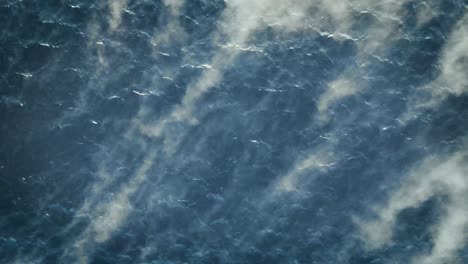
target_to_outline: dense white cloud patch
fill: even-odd
[[[382,207],[375,208],[378,218],[370,222],[359,220],[357,222],[361,229],[363,237],[369,250],[375,249],[390,244],[392,240],[392,234],[399,214],[403,209],[418,207],[424,202],[435,196],[448,196],[447,202],[442,205],[442,216],[432,229],[432,237],[434,245],[430,253],[416,257],[412,263],[434,264],[439,263],[456,263],[458,250],[463,249],[466,245],[466,234],[468,230],[468,151],[464,149],[447,157],[431,157],[426,160],[412,172],[406,182],[392,194],[387,204]]]

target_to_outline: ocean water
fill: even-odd
[[[397,264],[468,264],[468,1],[464,0],[346,0],[255,0],[1,0],[0,13],[0,263],[166,263]]]

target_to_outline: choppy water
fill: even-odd
[[[423,264],[468,263],[467,233],[468,229],[468,28],[467,1],[354,0],[346,1],[306,0],[293,1],[279,0],[119,0],[99,1],[69,0],[5,0],[0,3],[0,116],[1,124],[0,159],[0,263],[347,263],[351,264],[404,263]]]

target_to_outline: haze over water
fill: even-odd
[[[407,0],[256,0],[3,0],[0,6],[0,263],[94,263],[180,264],[184,263],[379,264],[468,264],[468,0],[411,1]]]

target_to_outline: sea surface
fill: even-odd
[[[468,0],[460,0],[138,0],[0,0],[0,264],[94,263],[189,264],[201,263],[314,264],[468,264]]]

